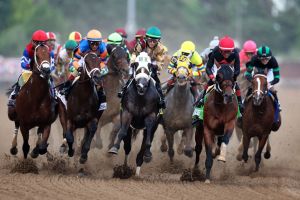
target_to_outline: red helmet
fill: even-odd
[[[139,28],[135,34],[135,37],[144,37],[146,34],[146,29],[144,28],[140,28],[140,30]]]
[[[56,36],[55,33],[51,32],[47,32],[48,40],[56,40]]]
[[[234,40],[228,36],[226,36],[222,38],[221,39],[219,43],[219,48],[222,50],[233,50],[235,46],[234,44]]]
[[[248,40],[244,43],[243,48],[244,52],[249,53],[256,53],[257,49],[257,47],[256,43],[252,40]]]
[[[118,28],[114,31],[120,34],[123,38],[127,38],[127,34],[124,28]]]
[[[45,31],[41,30],[38,30],[34,32],[32,36],[32,40],[34,41],[45,42],[48,40],[48,37]]]

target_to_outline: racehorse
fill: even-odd
[[[146,53],[142,52],[137,58],[139,61],[132,64],[134,69],[134,78],[131,83],[128,87],[127,91],[123,95],[122,101],[121,103],[122,107],[121,114],[121,128],[119,132],[114,145],[109,151],[108,153],[117,154],[122,140],[124,141],[125,159],[124,166],[127,166],[127,159],[129,154],[131,150],[131,139],[133,128],[138,129],[144,129],[144,135],[141,147],[136,159],[136,175],[139,176],[140,174],[140,169],[143,161],[150,162],[152,158],[152,154],[150,150],[152,141],[156,130],[158,125],[158,116],[159,108],[158,106],[160,97],[156,89],[154,81],[151,79],[150,70],[152,66],[150,58]]]
[[[53,97],[51,94],[52,89],[49,83],[51,68],[51,61],[49,47],[45,45],[41,44],[35,47],[34,54],[34,59],[31,63],[32,74],[20,91],[16,99],[16,107],[8,107],[8,113],[9,119],[15,122],[15,133],[10,152],[14,155],[17,154],[17,137],[18,129],[20,128],[23,138],[23,144],[22,148],[25,160],[30,149],[29,140],[29,130],[37,126],[39,134],[42,134],[42,139],[37,142],[36,146],[31,153],[31,157],[35,158],[39,155],[46,154],[48,145],[47,141],[50,133],[51,125],[55,120],[57,116],[57,106]]]
[[[235,121],[238,110],[237,100],[234,94],[234,85],[233,70],[228,64],[223,64],[217,72],[215,86],[214,90],[209,93],[206,101],[204,105],[204,112],[203,123],[197,126],[195,136],[196,145],[195,149],[196,153],[196,157],[195,168],[199,162],[199,158],[202,148],[202,141],[204,136],[204,138],[206,153],[206,159],[205,163],[206,171],[206,183],[210,183],[210,174],[213,163],[213,159],[219,154],[217,160],[225,162],[226,160],[226,148],[229,142],[231,136],[234,129]],[[215,137],[218,137],[217,146],[216,148],[215,144]]]
[[[259,141],[258,147],[257,151],[255,155],[256,171],[258,171],[261,160],[261,154],[264,147],[272,130],[277,131],[281,125],[281,121],[280,116],[278,111],[278,117],[274,116],[276,115],[274,103],[268,91],[268,83],[266,75],[257,73],[253,77],[252,82],[252,86],[253,92],[249,99],[245,101],[245,110],[242,121],[243,139],[242,138],[243,147],[243,151],[242,158],[246,163],[248,159],[248,150],[250,141],[252,137],[257,137]],[[267,159],[271,156],[269,147],[263,156]]]
[[[177,152],[182,153],[181,147],[185,144],[184,154],[187,156],[192,158],[193,152],[191,145],[193,134],[192,119],[193,107],[194,99],[190,89],[190,83],[189,79],[192,73],[189,67],[189,62],[183,61],[178,61],[177,66],[176,77],[176,81],[174,87],[170,90],[166,96],[166,108],[163,115],[163,127],[167,138],[168,144],[168,154],[172,163],[174,155],[173,143],[174,145],[174,135],[178,130],[183,130],[182,137],[186,139],[179,145]],[[166,146],[166,140],[163,136],[161,150],[166,149],[164,146]]]
[[[101,141],[100,134],[101,128],[107,124],[112,122],[113,126],[112,130],[110,134],[110,143],[108,146],[108,150],[113,146],[115,138],[120,128],[120,100],[117,96],[117,94],[121,89],[124,79],[128,77],[129,67],[128,56],[125,49],[119,46],[115,46],[111,50],[108,45],[109,60],[108,58],[107,66],[110,72],[105,76],[103,78],[103,87],[107,97],[107,108],[104,112],[100,120],[98,125],[98,129],[96,133],[96,144],[99,144]]]
[[[84,55],[83,62],[83,69],[79,77],[78,81],[75,82],[68,95],[66,116],[68,125],[63,124],[63,127],[67,125],[67,131],[64,135],[65,135],[68,145],[68,154],[71,158],[74,154],[73,146],[74,138],[73,132],[78,128],[85,128],[85,132],[81,148],[81,156],[79,162],[83,165],[87,160],[91,142],[97,129],[98,122],[103,112],[103,110],[98,111],[99,105],[99,101],[96,89],[97,85],[101,84],[101,74],[99,66],[101,61],[99,56],[96,53],[90,52]]]

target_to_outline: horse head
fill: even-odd
[[[101,61],[100,56],[93,52],[87,52],[89,53],[85,54],[83,61],[83,73],[85,77],[87,75],[89,79],[91,79],[96,85],[100,84],[101,80],[100,63]]]
[[[145,94],[147,89],[148,89],[149,83],[149,81],[151,77],[150,72],[151,65],[151,60],[147,53],[143,52],[142,51],[135,61],[137,62],[132,63],[133,70],[134,69],[135,69],[134,73],[134,77],[138,94],[140,95],[144,95]]]
[[[40,74],[42,78],[48,78],[50,74],[51,70],[51,61],[49,48],[48,46],[43,44],[40,44],[36,46],[34,52],[34,57],[33,72],[36,72]]]
[[[190,63],[190,61],[186,59],[178,59],[177,64],[176,72],[175,74],[177,82],[179,86],[183,86],[187,84],[188,81],[191,74],[191,71],[189,67]]]
[[[234,95],[234,89],[233,91],[234,85],[234,71],[232,67],[230,65],[226,64],[222,64],[220,68],[217,73],[216,80],[216,88],[217,92],[221,93],[223,97],[223,103],[226,104],[231,103],[233,99]]]
[[[267,95],[268,91],[268,86],[267,77],[265,73],[261,74],[262,73],[257,73],[253,76],[252,83],[253,92],[252,94],[253,100],[253,104],[256,106],[260,106],[263,101],[264,97]]]
[[[108,45],[107,48],[108,52],[110,56],[108,60],[107,65],[109,67],[110,71],[121,75],[123,79],[128,78],[129,70],[129,60],[128,55],[126,51],[123,47],[115,45]]]

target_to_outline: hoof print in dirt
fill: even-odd
[[[23,159],[25,160],[21,160],[16,163],[11,170],[11,173],[23,173],[23,174],[27,173],[31,173],[38,174],[38,168],[35,163],[32,159]]]
[[[181,181],[186,181],[190,182],[197,181],[201,181],[205,180],[205,176],[204,175],[199,169],[195,168],[193,169],[185,169],[182,174],[180,178]]]
[[[131,167],[127,165],[118,165],[116,166],[115,166],[113,170],[114,170],[113,178],[127,179],[134,175],[134,169]]]

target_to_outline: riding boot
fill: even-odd
[[[102,111],[107,109],[107,107],[106,96],[104,92],[103,87],[97,87],[97,93],[99,101],[99,106],[98,111]]]
[[[273,95],[275,99],[275,103],[277,103],[278,108],[279,112],[282,111],[280,103],[278,98],[277,93],[276,91],[270,90],[271,94]]]
[[[204,98],[207,92],[207,89],[205,89],[202,91],[201,92],[197,101],[196,100],[195,106],[199,108],[200,107],[204,105]]]
[[[160,111],[160,113],[158,114],[162,115],[163,113],[163,109],[167,108],[166,107],[164,96],[160,85],[159,83],[156,83],[156,88],[158,93],[160,97],[159,107]]]
[[[244,110],[244,106],[243,105],[241,96],[237,96],[237,98],[239,109],[241,114],[243,114]]]
[[[12,92],[9,97],[8,104],[6,105],[13,107],[15,107],[15,104],[16,98],[19,92],[20,88],[19,84],[17,82],[14,86],[14,88]]]
[[[68,94],[69,96],[70,89],[72,85],[72,81],[71,80],[67,80],[62,86],[61,90],[60,88],[60,92],[63,96],[64,94],[67,100]]]

